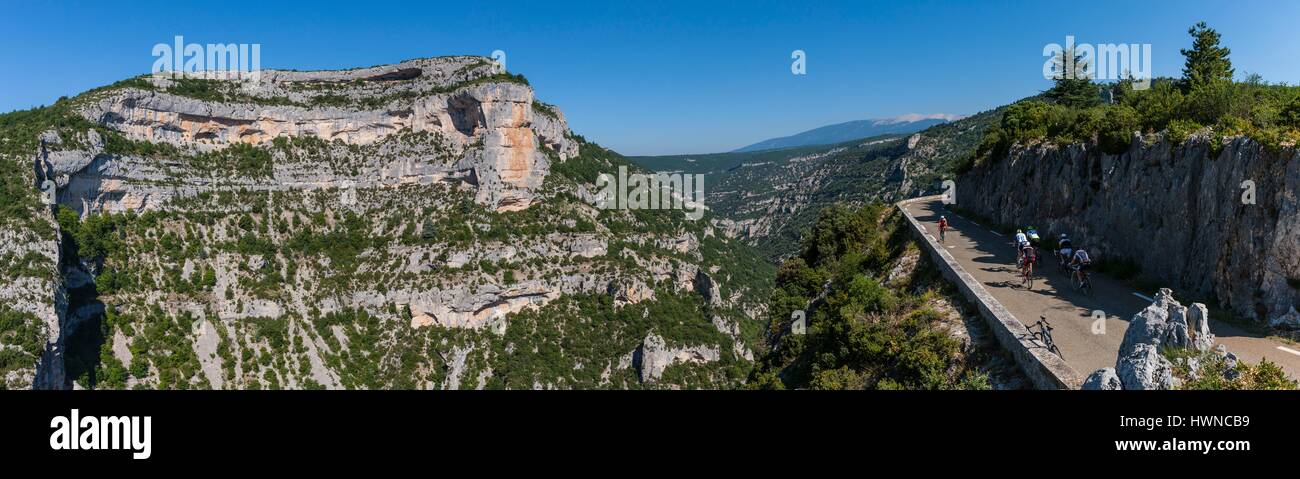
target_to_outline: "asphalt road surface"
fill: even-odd
[[[1115,366],[1119,348],[1130,318],[1150,304],[1154,291],[1138,291],[1124,283],[1093,272],[1094,293],[1090,296],[1077,292],[1046,252],[1036,271],[1032,290],[1023,286],[1015,268],[1016,254],[1012,238],[944,209],[940,199],[904,205],[907,211],[938,239],[937,223],[941,212],[948,217],[950,227],[942,244],[955,259],[1022,323],[1032,325],[1043,315],[1053,329],[1052,336],[1067,363],[1085,377],[1098,369]],[[1211,321],[1211,330],[1217,340],[1240,358],[1253,363],[1265,358],[1280,365],[1293,378],[1300,378],[1300,347],[1267,338],[1223,322]],[[1094,334],[1094,311],[1102,311],[1105,316],[1104,334]]]

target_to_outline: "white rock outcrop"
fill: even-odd
[[[1165,348],[1178,348],[1209,352],[1215,345],[1214,336],[1210,331],[1208,309],[1204,304],[1194,303],[1189,307],[1184,306],[1173,298],[1171,289],[1161,288],[1151,304],[1131,318],[1120,347],[1115,368],[1105,368],[1092,373],[1084,382],[1083,389],[1113,390],[1118,389],[1133,390],[1174,389],[1181,385],[1179,380],[1174,374],[1174,365],[1160,353]]]
[[[661,377],[665,369],[676,363],[704,363],[716,361],[720,358],[719,351],[715,348],[697,346],[693,347],[669,348],[664,339],[652,331],[643,341],[641,346],[634,353],[634,364],[639,364],[638,368],[640,380],[644,383],[653,383]]]

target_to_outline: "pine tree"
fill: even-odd
[[[1056,73],[1055,84],[1052,88],[1044,92],[1044,96],[1058,104],[1073,107],[1087,107],[1094,106],[1100,103],[1100,90],[1090,77],[1087,62],[1072,49],[1062,51],[1054,61],[1054,68]],[[1072,62],[1066,62],[1067,58],[1072,58]]]
[[[421,238],[426,241],[432,241],[436,236],[436,229],[432,220],[427,218],[423,223],[421,229]]]
[[[1189,34],[1195,39],[1191,50],[1185,49],[1179,50],[1186,58],[1181,87],[1186,91],[1190,91],[1204,85],[1221,81],[1231,81],[1234,72],[1229,57],[1230,49],[1219,46],[1220,40],[1220,34],[1213,29],[1209,28],[1205,22],[1200,22],[1188,30]]]

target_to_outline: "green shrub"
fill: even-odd
[[[1289,102],[1285,107],[1281,109],[1278,120],[1281,125],[1293,128],[1300,128],[1300,96],[1298,96]]]
[[[1119,154],[1127,151],[1132,143],[1132,134],[1140,129],[1140,119],[1135,110],[1127,106],[1121,105],[1103,107],[1100,123],[1097,127],[1098,144],[1103,151],[1110,154]]]
[[[1275,153],[1287,144],[1300,140],[1300,87],[1267,83],[1257,75],[1250,75],[1244,81],[1234,82],[1228,49],[1220,46],[1220,35],[1202,22],[1188,30],[1194,41],[1191,49],[1181,50],[1186,58],[1183,79],[1155,78],[1147,90],[1132,90],[1133,81],[1126,79],[1111,86],[1117,106],[1095,107],[1084,101],[1084,81],[1060,81],[1042,97],[1056,102],[1051,105],[1035,99],[1009,106],[997,131],[991,131],[978,149],[971,167],[982,161],[996,161],[1008,151],[1011,144],[1043,140],[1060,144],[1096,141],[1102,151],[1113,154],[1124,151],[1130,143],[1132,130],[1150,133],[1166,131],[1171,142],[1181,143],[1202,125],[1213,125],[1216,138],[1237,135],[1247,135]],[[1211,144],[1212,152],[1217,152],[1221,145]]]
[[[825,209],[806,237],[802,254],[785,262],[777,275],[777,285],[768,304],[771,317],[770,334],[779,341],[766,356],[760,357],[747,387],[766,389],[804,388],[817,389],[911,389],[990,388],[988,377],[959,355],[959,343],[940,325],[944,315],[928,306],[934,295],[915,295],[900,285],[886,285],[880,279],[891,272],[893,260],[907,254],[911,242],[899,215],[877,204],[854,209],[842,206]],[[792,311],[805,311],[806,335],[789,334]]]
[[[1136,91],[1125,97],[1126,104],[1132,107],[1138,114],[1143,131],[1150,133],[1164,130],[1171,121],[1180,118],[1184,99],[1182,91],[1177,88],[1171,79],[1154,79],[1149,89],[1144,91]]]
[[[1177,119],[1169,123],[1166,134],[1166,138],[1173,144],[1181,144],[1192,134],[1204,128],[1202,125],[1190,120]]]
[[[1254,364],[1238,361],[1236,367],[1236,374],[1228,374],[1228,365],[1224,357],[1213,351],[1200,351],[1176,348],[1165,348],[1161,353],[1174,364],[1174,375],[1184,381],[1180,389],[1197,390],[1294,390],[1300,388],[1300,384],[1288,377],[1282,368],[1266,359]],[[1190,365],[1191,361],[1199,364],[1198,370],[1193,375]]]

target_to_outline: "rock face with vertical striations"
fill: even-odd
[[[1130,147],[1119,155],[1109,155],[1090,144],[1059,147],[1050,145],[1014,146],[1006,159],[977,166],[957,182],[957,205],[1004,225],[1034,224],[1049,234],[1067,233],[1101,262],[1132,261],[1141,267],[1141,276],[1188,292],[1216,297],[1218,303],[1238,315],[1264,323],[1284,324],[1287,313],[1300,303],[1300,199],[1300,152],[1292,145],[1273,152],[1247,137],[1231,137],[1218,146],[1204,135],[1194,135],[1179,144],[1158,135],[1135,137]]]

